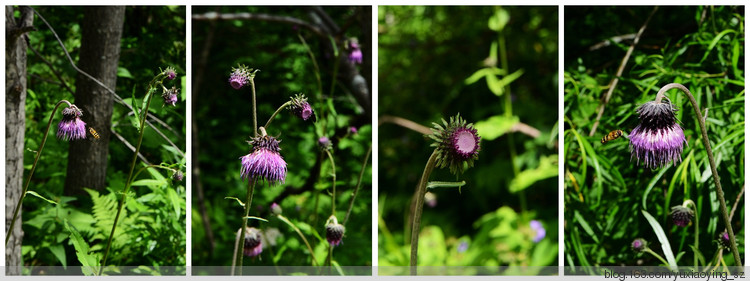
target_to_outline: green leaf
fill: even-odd
[[[487,82],[488,86],[493,93],[497,96],[501,96],[504,92],[504,87],[511,83],[523,75],[524,72],[522,68],[512,73],[503,77],[502,79],[498,80],[497,77],[491,75],[487,76]]]
[[[664,254],[666,259],[670,266],[676,269],[677,265],[675,258],[670,245],[669,240],[662,228],[656,219],[652,216],[645,210],[642,210],[643,215],[644,215],[654,231],[658,239],[661,244],[662,250]]]
[[[73,244],[76,251],[76,255],[78,259],[82,266],[82,272],[86,275],[95,275],[96,269],[99,265],[98,257],[90,254],[89,253],[90,248],[88,244],[79,233],[74,226],[73,226],[65,219],[65,227],[68,232],[70,232],[70,239]]]
[[[513,193],[524,190],[536,182],[548,178],[558,176],[558,166],[552,163],[557,159],[557,155],[554,154],[541,158],[538,168],[525,170],[519,173],[511,182],[509,186],[509,191]]]
[[[131,123],[134,128],[139,131],[140,129],[140,117],[139,113],[140,111],[138,107],[136,102],[137,100],[135,97],[135,87],[134,87],[132,92],[131,93],[131,105],[133,108],[133,118],[130,119]]]
[[[453,182],[435,181],[431,181],[427,183],[427,189],[429,189],[441,187],[461,187],[467,184],[466,183],[465,181],[457,182]]]
[[[129,71],[129,70],[123,67],[118,67],[117,72],[117,77],[127,78],[131,79],[135,79],[134,78],[130,72]]]
[[[226,197],[223,199],[233,199],[237,201],[240,206],[244,208],[245,204],[239,199],[235,197]]]
[[[474,126],[483,140],[490,141],[495,139],[503,135],[509,131],[513,126],[519,122],[519,118],[516,116],[512,116],[496,115],[484,120],[476,122]]]
[[[494,15],[490,17],[489,21],[488,22],[488,26],[491,30],[499,32],[503,30],[506,25],[509,21],[510,20],[510,16],[508,12],[504,9],[501,9],[501,8],[496,10]]]
[[[52,245],[48,248],[52,253],[60,262],[64,268],[67,268],[67,260],[66,258],[64,246],[61,244],[54,244],[56,245]]]
[[[131,183],[131,186],[152,186],[156,187],[161,186],[166,184],[165,180],[164,180],[145,179],[141,180],[138,180]]]
[[[171,203],[175,213],[175,220],[179,220],[181,212],[181,209],[180,204],[181,200],[174,189],[168,188],[167,191],[168,198]]]
[[[37,193],[33,191],[30,190],[26,192],[26,193],[34,196],[44,200],[54,205],[57,205],[57,202],[51,200],[44,197]]]
[[[243,218],[248,219],[252,219],[261,221],[266,222],[267,222],[269,221],[265,219],[260,217],[252,216],[247,216]]]
[[[486,76],[493,75],[505,75],[507,71],[494,67],[489,67],[487,68],[483,68],[479,70],[474,73],[469,77],[465,79],[464,84],[469,85],[475,83]]]

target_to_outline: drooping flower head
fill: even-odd
[[[184,175],[182,171],[178,170],[173,174],[173,179],[176,181],[180,181],[180,182],[184,179]]]
[[[172,80],[175,78],[176,78],[176,72],[174,68],[170,66],[171,67],[167,67],[165,71],[164,70],[167,79]]]
[[[428,136],[435,141],[431,146],[435,147],[438,155],[437,166],[441,168],[448,166],[453,174],[462,173],[464,169],[464,163],[466,163],[470,169],[473,165],[474,160],[478,159],[478,154],[480,150],[480,141],[481,139],[472,123],[468,123],[460,117],[460,114],[455,117],[451,117],[449,122],[442,120],[443,126],[433,122],[434,128],[432,128],[433,134]]]
[[[169,105],[176,106],[176,103],[178,100],[177,94],[179,93],[179,89],[174,86],[170,89],[168,89],[164,88],[162,95],[163,100],[164,98],[164,103],[165,105]]]
[[[534,242],[537,243],[541,241],[546,235],[546,231],[541,222],[540,222],[536,220],[532,220],[531,222],[530,220],[530,228],[535,232],[535,236],[533,239]]]
[[[328,150],[332,148],[332,143],[329,138],[328,138],[324,136],[319,138],[318,143],[319,147],[323,150]]]
[[[683,205],[672,206],[670,215],[675,225],[682,227],[685,227],[689,225],[694,216],[694,213],[692,209],[687,207]]]
[[[57,136],[60,139],[68,141],[70,140],[85,139],[86,137],[86,123],[79,118],[83,115],[82,111],[76,105],[70,105],[70,106],[62,110],[62,119],[58,125]]]
[[[235,89],[239,89],[243,87],[248,84],[251,79],[254,78],[256,72],[260,70],[249,68],[243,65],[238,65],[240,66],[236,68],[232,68],[232,72],[230,75],[229,82],[231,86]]]
[[[362,63],[363,55],[357,40],[356,38],[353,38],[349,40],[349,50],[348,59],[351,63],[356,64],[360,64]]]
[[[718,243],[719,241],[720,246],[724,247],[725,249],[729,249],[731,246],[730,239],[727,231],[723,231],[719,236]]]
[[[636,238],[631,244],[632,249],[637,252],[641,252],[647,249],[647,243],[645,240],[641,238]]]
[[[332,247],[340,245],[345,232],[345,229],[343,225],[339,224],[335,216],[330,216],[326,225],[326,238],[329,243]]]
[[[242,179],[249,179],[255,181],[262,179],[267,181],[271,185],[283,184],[285,180],[287,170],[286,163],[280,154],[279,140],[267,135],[257,137],[249,142],[253,147],[251,153],[240,158],[242,162],[241,175]]]
[[[243,254],[248,257],[254,257],[259,255],[262,251],[263,246],[262,245],[262,236],[260,230],[252,227],[247,227],[245,231]]]
[[[300,118],[305,121],[316,122],[316,116],[314,111],[311,106],[307,101],[307,99],[304,94],[298,94],[291,98],[291,104],[289,108],[292,114]]]
[[[640,165],[641,161],[646,167],[653,168],[660,168],[672,161],[676,163],[681,162],[681,154],[683,150],[683,144],[687,144],[682,127],[676,123],[676,118],[674,113],[677,109],[670,102],[664,103],[657,101],[650,101],[640,106],[636,111],[639,115],[640,123],[630,133],[631,162],[634,157]]]

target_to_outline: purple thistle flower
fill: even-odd
[[[360,49],[358,42],[355,38],[354,38],[349,41],[349,50],[348,59],[351,63],[356,64],[360,64],[362,63],[363,55]]]
[[[638,252],[641,252],[647,249],[647,243],[644,239],[640,238],[636,238],[631,244],[632,249]]]
[[[283,211],[281,207],[276,203],[274,201],[270,207],[271,213],[275,215],[281,215]]]
[[[165,71],[166,77],[170,80],[174,80],[172,79],[176,78],[176,73],[174,68],[172,67],[167,67]]]
[[[291,104],[289,108],[292,114],[300,118],[305,121],[316,122],[316,116],[314,111],[311,106],[307,101],[307,99],[304,94],[299,94],[291,98]]]
[[[458,114],[455,118],[451,117],[449,122],[442,120],[442,126],[434,122],[433,134],[428,136],[435,141],[431,146],[435,147],[438,154],[438,159],[437,166],[441,168],[448,166],[453,174],[464,172],[464,163],[467,163],[469,168],[473,166],[473,161],[478,159],[478,154],[481,149],[480,144],[481,138],[471,123],[467,124]]]
[[[719,235],[718,243],[719,241],[720,246],[725,247],[723,248],[728,249],[732,246],[731,245],[728,233],[726,230]]]
[[[646,167],[653,168],[659,168],[664,166],[673,161],[677,163],[681,162],[681,154],[683,150],[683,143],[687,144],[682,127],[676,123],[676,118],[674,114],[676,108],[670,103],[664,103],[653,101],[640,105],[636,112],[639,114],[640,123],[630,133],[631,162],[634,157],[640,165],[641,161]]]
[[[253,180],[264,179],[271,185],[283,184],[285,180],[287,170],[286,163],[280,155],[279,141],[270,136],[256,137],[250,142],[253,147],[253,151],[249,154],[241,157],[242,162],[241,175],[242,179],[249,179]]]
[[[358,131],[356,127],[352,126],[349,128],[349,132],[352,134],[356,134],[354,135],[358,134]]]
[[[546,231],[541,222],[540,222],[536,220],[532,220],[531,222],[530,220],[530,225],[531,229],[535,232],[535,236],[533,240],[536,243],[540,242],[546,235]]]
[[[685,227],[689,225],[694,216],[693,210],[682,205],[681,205],[671,207],[671,212],[670,214],[674,224],[681,227]]]
[[[63,115],[62,119],[58,125],[57,138],[68,141],[70,140],[85,139],[86,137],[86,123],[79,118],[83,115],[81,110],[74,105],[73,105],[62,110]]]
[[[319,146],[322,150],[326,150],[331,149],[332,145],[331,141],[327,137],[323,136],[324,137],[320,137],[318,141]]]
[[[252,227],[248,227],[245,231],[244,243],[243,252],[245,256],[250,257],[254,257],[259,255],[262,251],[262,239],[261,232],[257,229]]]
[[[182,181],[184,178],[184,173],[179,170],[177,170],[173,176],[173,179],[177,181]]]
[[[179,92],[179,88],[176,88],[174,85],[172,88],[167,90],[165,89],[162,94],[162,98],[164,99],[164,104],[169,105],[176,106],[176,102],[178,101],[177,94]]]
[[[335,220],[327,224],[326,227],[326,238],[330,245],[333,247],[337,246],[341,244],[342,240],[345,230],[344,226],[339,224]]]
[[[230,85],[235,89],[239,89],[243,87],[249,83],[250,79],[252,79],[258,70],[254,70],[243,65],[241,65],[237,68],[233,68],[229,80]]]

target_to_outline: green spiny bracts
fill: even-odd
[[[464,169],[464,163],[466,163],[468,168],[472,167],[474,160],[478,159],[478,154],[481,149],[480,144],[481,139],[478,135],[472,123],[468,123],[457,114],[455,117],[451,117],[447,123],[445,119],[442,119],[442,125],[433,122],[434,128],[430,129],[434,132],[429,137],[435,141],[431,146],[435,147],[438,155],[437,163],[437,167],[441,168],[448,167],[453,174],[463,173]]]

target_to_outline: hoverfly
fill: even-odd
[[[96,131],[94,128],[90,127],[89,126],[89,131],[93,138],[98,140],[100,137],[100,136]]]
[[[601,143],[604,144],[608,142],[616,139],[622,136],[623,135],[623,131],[621,130],[615,130],[610,132],[601,139]]]

